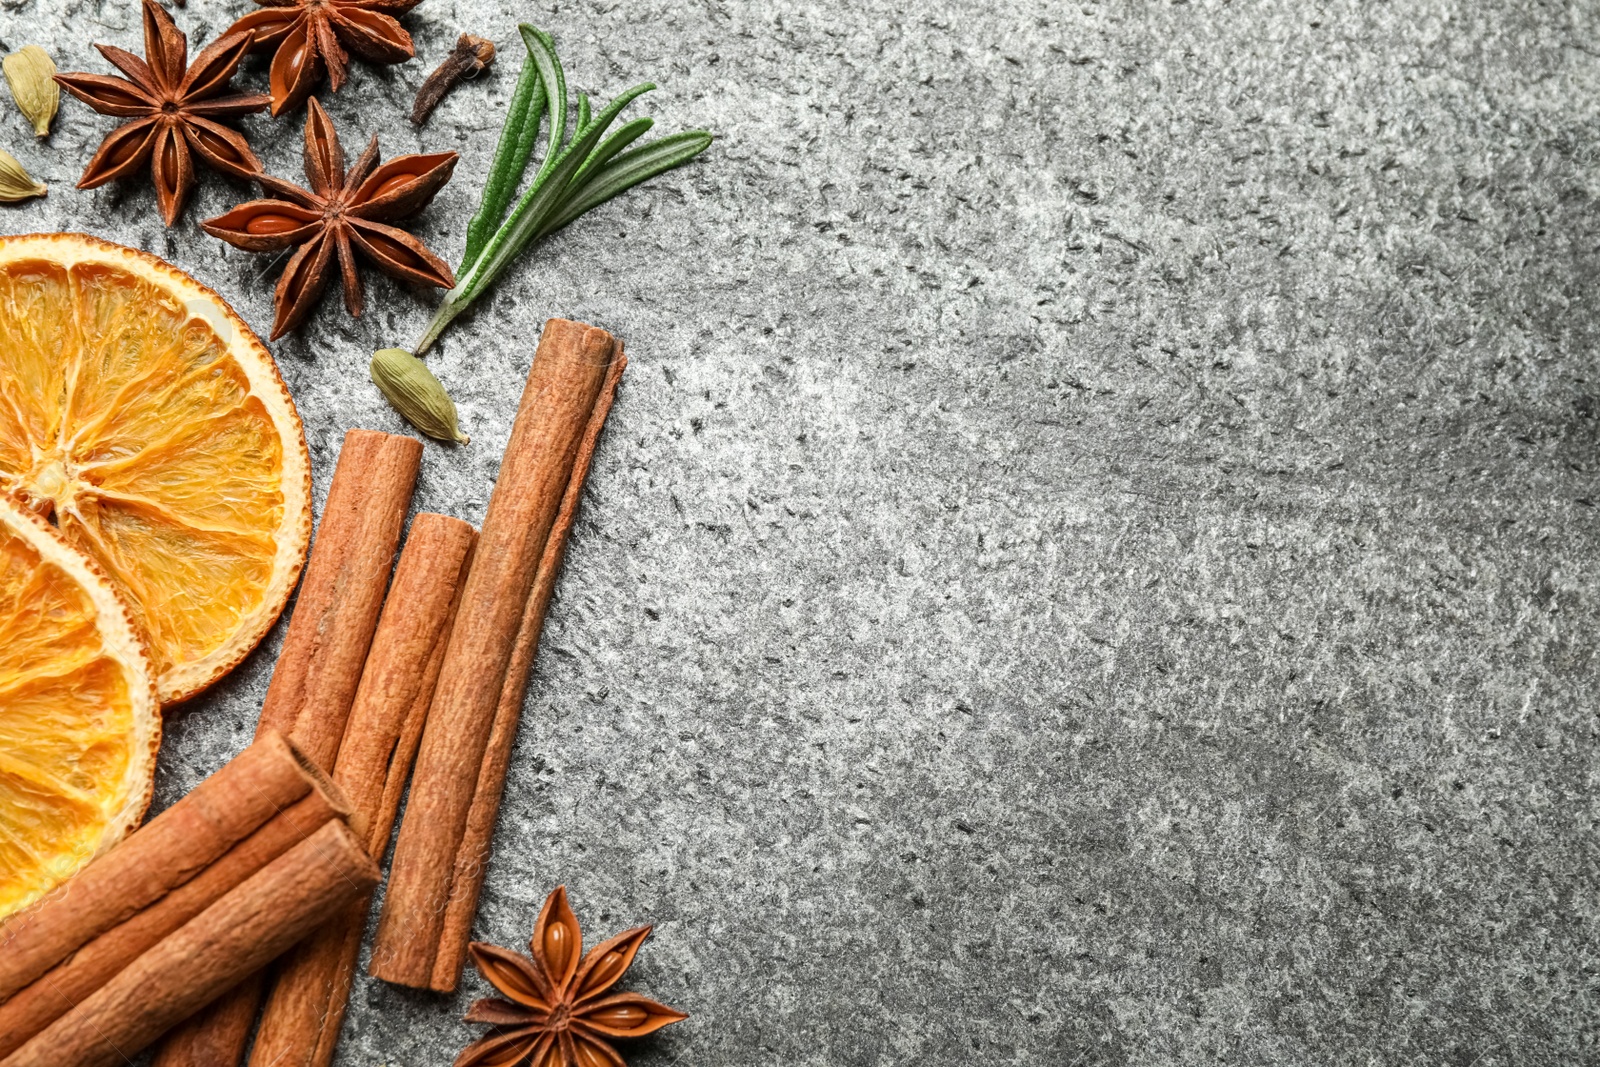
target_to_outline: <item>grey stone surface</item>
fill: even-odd
[[[480,519],[541,320],[555,313],[603,324],[626,338],[632,363],[599,455],[536,671],[477,932],[504,945],[524,942],[546,890],[565,882],[591,934],[657,923],[630,983],[695,1016],[630,1052],[636,1064],[1574,1064],[1597,1059],[1597,746],[1596,315],[1600,14],[1593,5],[1431,0],[1313,3],[593,2],[530,6],[427,1],[407,17],[422,58],[382,71],[361,65],[329,108],[352,146],[377,131],[387,154],[454,147],[464,162],[417,230],[453,260],[516,68],[513,21],[530,17],[554,32],[573,83],[603,99],[645,76],[663,85],[645,104],[666,131],[705,124],[721,138],[704,160],[596,212],[538,250],[437,352],[474,443],[428,450],[416,505]],[[164,232],[146,187],[77,192],[71,182],[110,123],[68,100],[51,141],[37,146],[7,102],[0,139],[52,185],[49,201],[0,211],[5,231],[78,228],[164,254],[222,292],[264,333],[277,263],[220,246],[193,225],[248,193],[210,176],[181,226]],[[320,498],[347,427],[403,428],[365,378],[367,354],[416,335],[433,298],[373,278],[368,317],[353,323],[334,299],[275,352],[305,417]],[[474,977],[454,999],[359,984],[338,1063],[440,1066],[475,1033],[458,1015],[485,987]],[[215,769],[250,736],[278,635],[225,684],[172,721],[159,777],[163,804]],[[6,0],[0,42],[45,44],[65,69],[106,69],[86,41],[136,44],[133,3]],[[504,60],[416,133],[401,118],[410,93],[463,29],[500,41]],[[270,170],[298,174],[298,119],[244,123]],[[192,0],[179,23],[206,40],[249,4]]]

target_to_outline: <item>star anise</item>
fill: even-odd
[[[581,929],[560,886],[546,900],[530,940],[532,959],[496,946],[475,942],[468,948],[479,972],[510,1000],[490,998],[477,1001],[466,1014],[465,1021],[492,1024],[497,1030],[473,1043],[455,1060],[455,1067],[626,1067],[611,1040],[641,1037],[689,1016],[634,993],[605,995],[627,971],[652,926],[635,927],[605,941],[583,955]]]
[[[187,65],[187,39],[164,9],[151,0],[143,0],[146,59],[114,46],[99,44],[95,46],[127,79],[88,73],[62,73],[54,78],[62,87],[100,113],[131,119],[107,135],[77,184],[86,190],[132,174],[150,161],[159,208],[167,227],[175,223],[196,180],[190,149],[213,169],[236,178],[252,178],[262,166],[241,134],[215,120],[261,111],[270,103],[265,94],[231,93],[230,80],[251,43],[249,33],[228,33],[202,51],[191,66]]]
[[[274,117],[306,101],[326,70],[333,92],[337,92],[347,80],[350,53],[373,63],[394,64],[415,56],[412,38],[393,16],[403,15],[421,0],[257,0],[263,9],[241,17],[228,32],[254,31],[252,51],[276,50],[270,66],[271,109]]]
[[[363,285],[355,263],[357,251],[387,274],[403,281],[448,289],[456,284],[450,267],[414,237],[387,223],[408,218],[426,206],[451,176],[458,157],[455,152],[405,155],[378,166],[377,136],[347,172],[338,136],[326,112],[314,97],[309,102],[305,133],[305,170],[311,189],[261,173],[255,177],[276,199],[254,200],[201,224],[205,231],[239,248],[259,252],[279,251],[299,244],[277,284],[272,340],[301,324],[331,280],[335,258],[342,275],[345,304],[352,316],[360,317],[364,307]]]

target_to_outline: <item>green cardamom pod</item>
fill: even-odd
[[[28,45],[6,56],[0,64],[19,110],[33,124],[37,136],[42,138],[50,133],[50,124],[59,108],[59,88],[54,79],[56,67],[49,55],[38,45]]]
[[[13,202],[47,195],[47,186],[33,179],[13,156],[4,150],[0,150],[0,201]]]
[[[437,439],[468,443],[470,438],[459,430],[455,405],[439,381],[423,362],[404,349],[392,348],[377,351],[370,362],[369,370],[373,381],[398,412],[424,433]]]

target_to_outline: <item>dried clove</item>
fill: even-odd
[[[422,125],[442,99],[462,81],[475,76],[494,62],[495,48],[490,40],[463,33],[452,52],[428,78],[418,90],[411,115],[413,125]]]

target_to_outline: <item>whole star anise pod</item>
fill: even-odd
[[[350,53],[373,63],[394,64],[415,56],[412,38],[393,16],[403,15],[421,0],[256,0],[263,8],[237,19],[228,32],[253,31],[252,51],[276,50],[270,69],[271,110],[274,117],[308,99],[325,70],[333,91],[337,92],[347,80]]]
[[[426,206],[451,176],[458,157],[455,152],[405,155],[378,166],[377,136],[347,172],[337,132],[317,99],[310,99],[305,130],[305,171],[311,189],[261,173],[255,179],[278,198],[250,201],[201,224],[204,231],[239,248],[257,252],[274,252],[298,245],[277,284],[272,340],[299,325],[314,307],[331,279],[335,259],[342,275],[345,304],[352,316],[360,317],[364,307],[363,285],[356,266],[356,251],[386,273],[402,281],[448,289],[456,284],[450,267],[414,237],[387,223],[410,217]]]
[[[467,1047],[454,1063],[459,1067],[626,1067],[611,1040],[641,1037],[689,1016],[634,993],[605,995],[625,973],[653,927],[644,925],[621,933],[583,954],[581,928],[567,901],[564,887],[558,887],[546,900],[530,940],[532,959],[496,946],[475,942],[468,948],[479,972],[510,1000],[488,998],[477,1001],[466,1014],[465,1021],[492,1024],[497,1030]]]
[[[262,166],[241,134],[215,120],[261,111],[270,103],[265,94],[229,92],[231,79],[250,44],[249,33],[226,34],[202,51],[191,66],[187,65],[187,39],[164,9],[151,0],[142,0],[146,59],[110,45],[94,45],[126,78],[86,73],[59,73],[54,80],[99,113],[131,119],[107,135],[77,184],[86,190],[129,175],[150,162],[160,212],[167,227],[175,223],[196,181],[191,150],[213,169],[236,178],[253,178]]]

